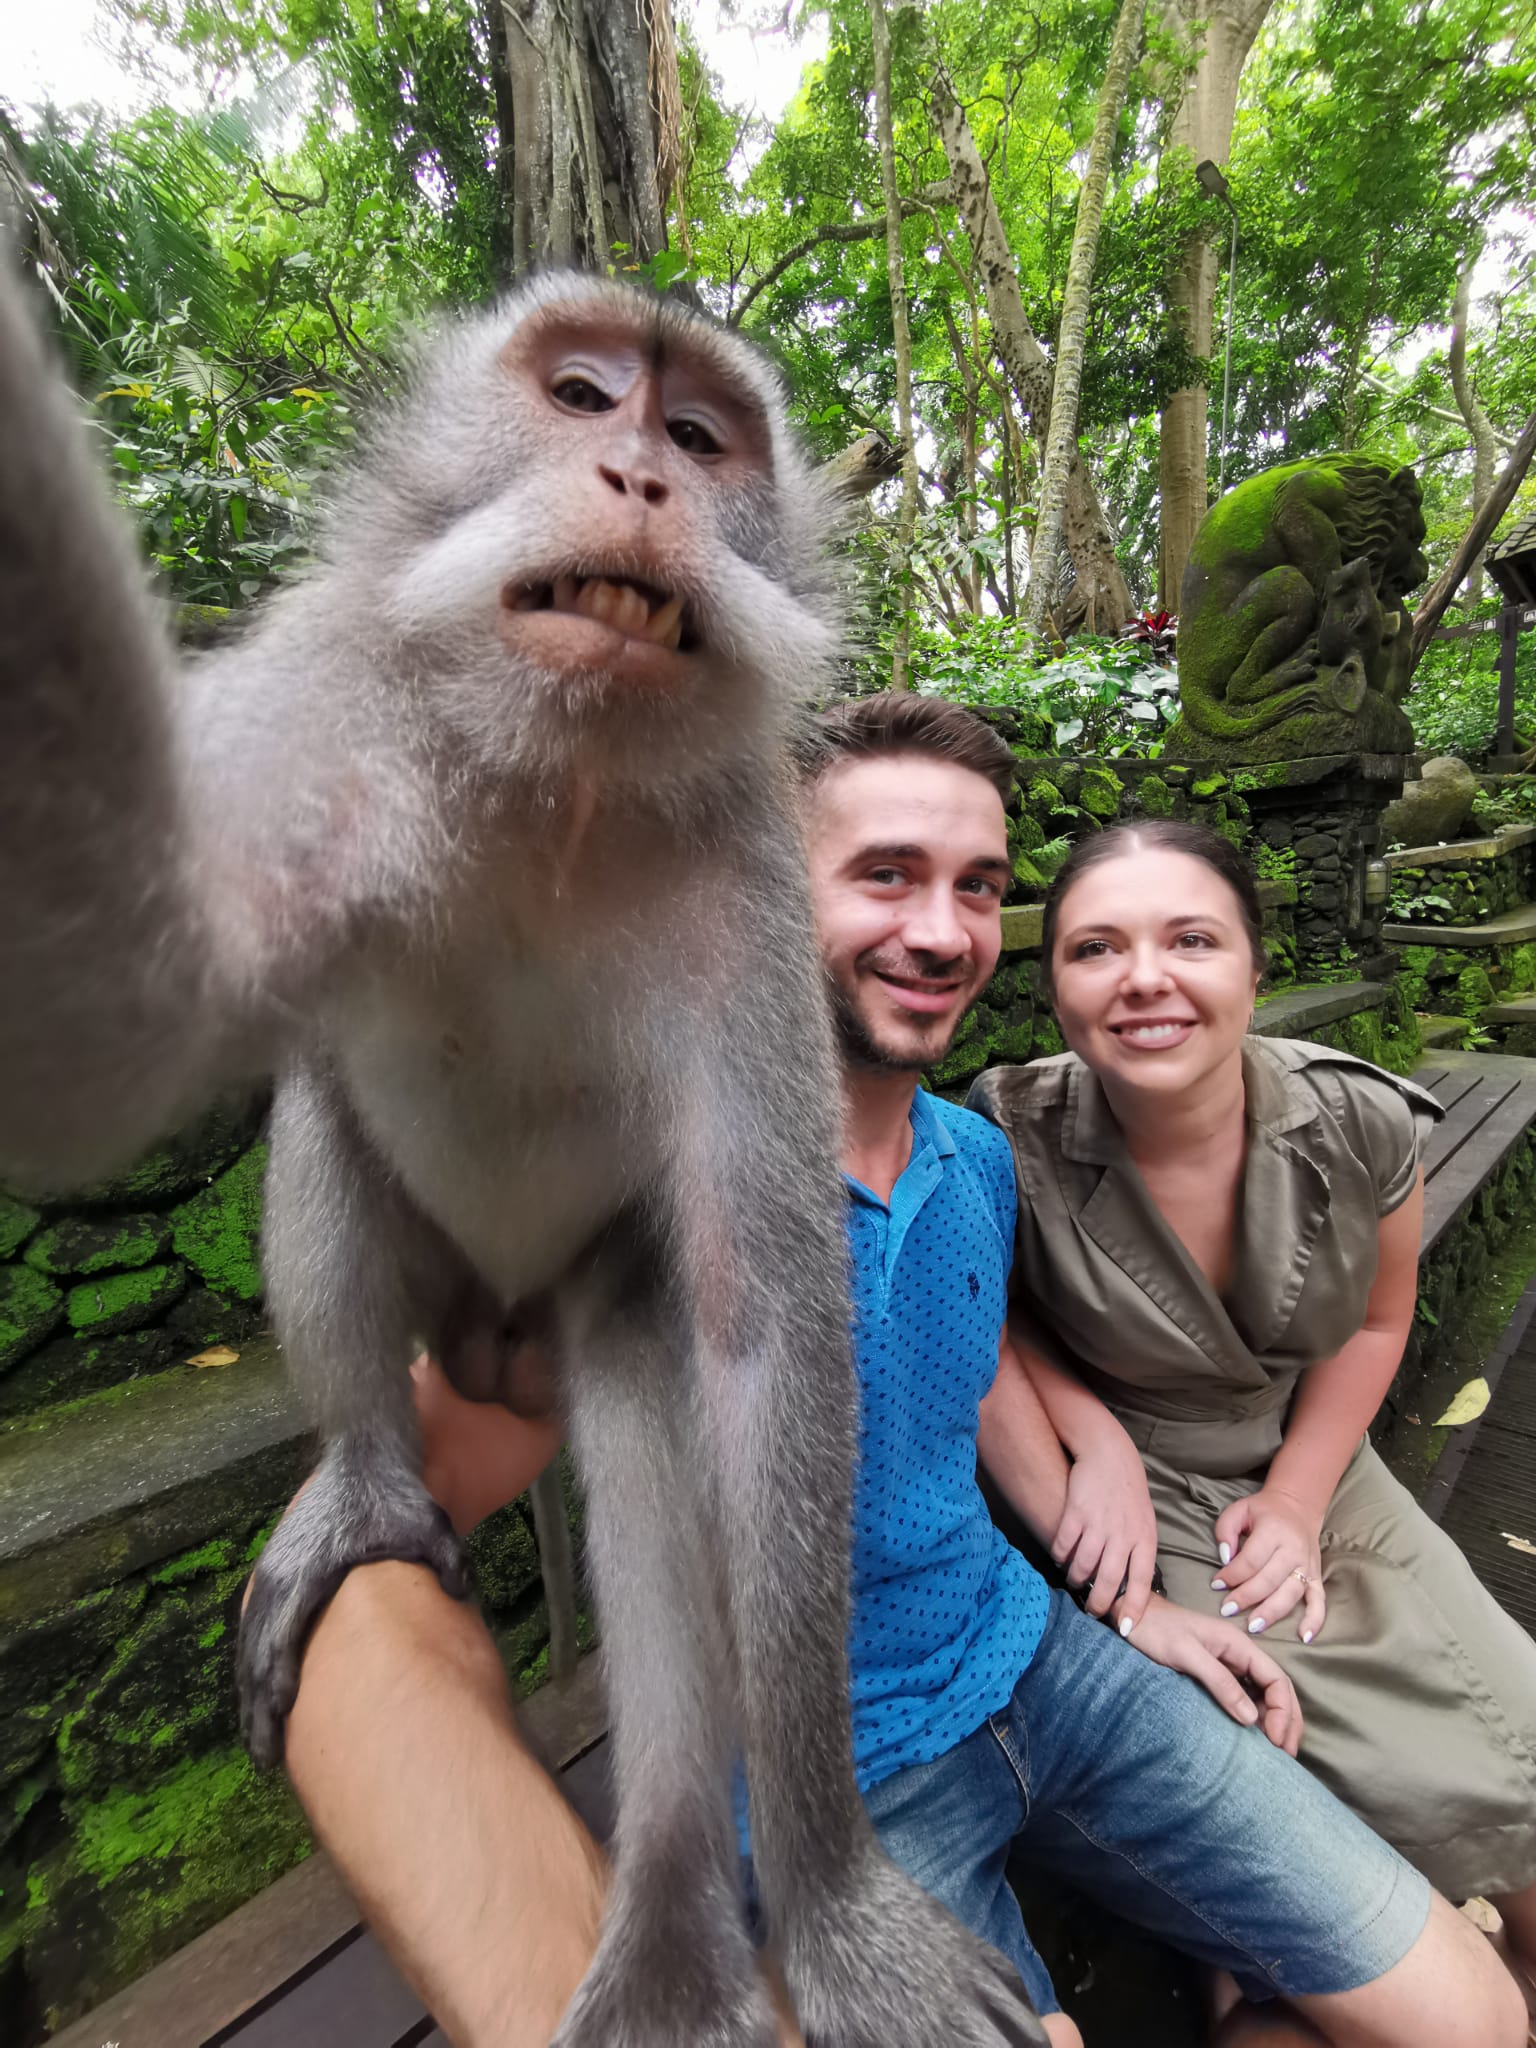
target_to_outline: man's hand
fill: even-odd
[[[1098,1433],[1074,1460],[1068,1476],[1066,1506],[1051,1547],[1052,1559],[1065,1569],[1069,1585],[1080,1586],[1092,1580],[1086,1611],[1100,1618],[1109,1612],[1123,1583],[1127,1589],[1116,1610],[1121,1627],[1140,1621],[1151,1596],[1158,1545],[1157,1523],[1140,1455],[1130,1437],[1105,1411],[1111,1428]]]
[[[1226,1618],[1254,1609],[1247,1630],[1255,1635],[1303,1602],[1299,1633],[1304,1644],[1310,1644],[1322,1626],[1327,1612],[1320,1551],[1321,1515],[1297,1497],[1277,1489],[1264,1488],[1231,1504],[1215,1522],[1220,1567],[1211,1587],[1224,1596],[1220,1612]]]
[[[563,1435],[561,1424],[518,1417],[497,1403],[470,1401],[456,1392],[436,1362],[422,1354],[411,1368],[423,1450],[423,1476],[428,1492],[446,1512],[461,1537],[525,1490],[557,1454]]]
[[[1294,1758],[1303,1736],[1303,1720],[1295,1689],[1282,1669],[1255,1639],[1224,1621],[1179,1606],[1155,1594],[1128,1640],[1151,1659],[1194,1678],[1231,1717],[1248,1727],[1260,1723],[1269,1740]],[[1256,1704],[1247,1688],[1258,1688],[1263,1704]]]

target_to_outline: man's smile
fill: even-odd
[[[956,997],[967,985],[963,978],[953,978],[944,982],[904,977],[876,969],[874,977],[882,983],[901,1006],[914,1011],[937,1014],[951,1008]]]

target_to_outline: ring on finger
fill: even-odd
[[[1294,1569],[1291,1575],[1304,1587],[1311,1583],[1310,1576],[1300,1567]]]

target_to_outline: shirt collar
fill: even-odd
[[[1313,1120],[1318,1114],[1317,1102],[1283,1063],[1271,1055],[1261,1040],[1249,1037],[1242,1047],[1246,1115],[1250,1124],[1274,1134],[1288,1132]],[[1065,1155],[1081,1162],[1109,1165],[1119,1161],[1125,1154],[1125,1139],[1097,1077],[1082,1062],[1074,1062],[1062,1128],[1061,1145]]]
[[[901,1197],[916,1195],[918,1207],[941,1175],[943,1161],[957,1154],[956,1143],[946,1124],[937,1112],[928,1093],[920,1087],[915,1092],[909,1115],[913,1143],[909,1160],[892,1191],[891,1203],[887,1205],[853,1176],[844,1173],[845,1185],[851,1195],[861,1203],[883,1209],[896,1206]]]

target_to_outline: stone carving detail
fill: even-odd
[[[1409,676],[1412,631],[1404,598],[1427,574],[1420,489],[1414,471],[1371,457],[1346,452],[1273,468],[1240,484],[1210,508],[1196,535],[1182,588],[1179,645],[1181,715],[1169,735],[1170,756],[1235,764],[1357,752],[1398,753],[1412,749],[1412,728],[1400,704]]]

